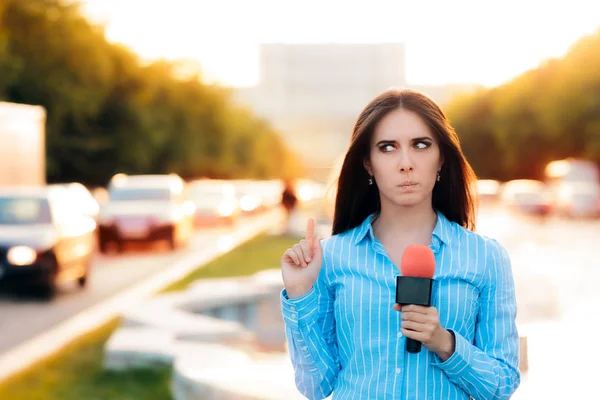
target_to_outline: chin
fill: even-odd
[[[418,205],[422,203],[424,200],[421,196],[419,196],[414,193],[411,193],[413,194],[400,196],[393,199],[393,203],[398,206],[403,207],[413,207]]]
[[[406,208],[418,206],[418,205],[422,203],[419,201],[397,201],[399,202],[395,202],[395,203],[397,206]]]

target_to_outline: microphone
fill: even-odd
[[[402,275],[397,277],[396,282],[396,303],[403,305],[415,305],[430,306],[433,277],[435,271],[436,265],[434,254],[428,246],[422,245],[410,245],[405,250],[402,257],[400,270]],[[410,353],[418,353],[421,351],[422,343],[413,339],[407,338],[406,345],[406,351]]]

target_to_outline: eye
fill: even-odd
[[[379,146],[380,151],[385,152],[383,153],[388,153],[394,150],[395,148],[395,146],[391,144],[384,144]]]
[[[418,149],[425,149],[431,146],[431,143],[427,141],[420,141],[415,143],[415,147]]]

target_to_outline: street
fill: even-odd
[[[217,228],[203,228],[193,237],[188,246],[171,252],[165,244],[159,243],[149,245],[135,244],[129,245],[124,253],[104,255],[97,253],[93,262],[93,270],[89,287],[81,291],[75,285],[62,287],[56,297],[49,301],[21,290],[1,290],[0,299],[0,355],[17,345],[30,339],[63,321],[143,280],[162,270],[167,269],[177,261],[210,246],[228,246],[228,235],[237,227],[219,227]],[[238,227],[265,216],[258,215],[243,218],[238,222]]]

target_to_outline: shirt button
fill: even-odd
[[[291,316],[292,319],[296,319],[297,318],[297,314],[296,313],[292,313]]]
[[[401,369],[400,368],[396,368],[395,372],[396,370],[396,374],[400,374],[401,373]]]
[[[400,338],[403,336],[402,333],[403,332],[398,332],[397,337]]]
[[[295,306],[291,305],[293,306],[290,306],[290,310],[293,311],[297,310],[296,309]]]

